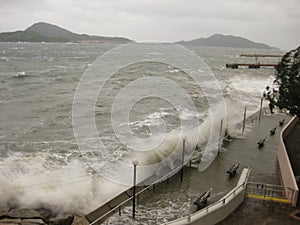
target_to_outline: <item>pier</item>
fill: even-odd
[[[250,69],[258,69],[262,67],[271,67],[275,68],[278,64],[264,63],[265,64],[255,63],[233,63],[229,64],[226,64],[226,68],[234,69],[238,69],[240,67],[248,67]]]
[[[283,55],[273,54],[253,54],[249,53],[251,54],[240,54],[239,57],[254,57],[255,59],[255,63],[228,63],[226,64],[226,68],[234,69],[238,69],[240,67],[247,67],[250,69],[258,69],[262,67],[273,67],[273,68],[277,66],[279,64],[277,63],[260,63],[258,60],[259,57],[264,58],[268,57],[269,58],[281,58],[282,56]]]
[[[280,58],[284,55],[274,54],[255,54],[257,53],[253,54],[242,54],[244,53],[240,54],[240,57],[257,57],[255,58],[262,57],[271,57]]]

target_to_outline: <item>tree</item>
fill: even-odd
[[[282,58],[280,62],[276,67],[276,70],[274,83],[273,98],[270,99],[270,101],[281,109],[285,109],[289,111],[290,114],[300,116],[300,45],[297,49],[287,52]]]

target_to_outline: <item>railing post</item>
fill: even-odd
[[[219,140],[218,153],[218,155],[220,151],[222,146],[222,133],[223,125],[223,121],[222,119],[220,125]]]
[[[136,195],[136,167],[138,163],[138,162],[139,161],[136,160],[132,161],[134,167],[133,182],[133,207],[132,214],[132,218],[135,219],[135,211]]]
[[[293,206],[294,204],[294,191],[296,190],[292,189],[291,190],[291,202]]]
[[[259,124],[261,122],[262,112],[263,98],[261,98],[260,108],[259,115]]]
[[[191,216],[190,214],[187,218],[187,222],[190,223],[191,221]]]
[[[242,131],[242,135],[244,135],[244,133],[246,122],[246,116],[247,106],[245,106],[244,115],[243,124]]]

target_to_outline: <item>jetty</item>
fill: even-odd
[[[262,67],[271,67],[275,68],[278,64],[279,63],[260,63],[258,60],[258,58],[267,58],[265,57],[274,58],[282,58],[282,55],[276,54],[255,54],[257,53],[251,54],[252,53],[248,54],[240,54],[239,57],[254,57],[255,59],[255,63],[228,63],[226,64],[226,68],[234,69],[238,69],[240,67],[247,67],[250,69],[258,69]]]
[[[271,67],[275,68],[278,64],[266,63],[260,64],[262,63],[229,63],[231,64],[226,64],[226,68],[234,69],[238,69],[240,67],[248,67],[250,69],[258,69],[262,67]]]
[[[262,57],[273,57],[282,58],[283,55],[275,54],[255,54],[257,53],[251,54],[242,54],[244,53],[240,54],[240,57],[257,57],[255,58]]]

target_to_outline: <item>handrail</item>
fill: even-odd
[[[247,117],[245,121],[246,124],[253,123],[254,120],[258,120],[260,111],[259,109],[258,111],[256,111],[250,115],[248,116]],[[243,120],[242,120],[235,125],[235,126],[237,129],[242,128],[243,124]],[[262,110],[262,114],[266,114],[268,107],[263,107]]]
[[[191,217],[195,216],[203,212],[207,212],[205,213],[208,214],[210,208],[212,208],[217,205],[220,204],[224,205],[225,204],[227,199],[237,194],[236,192],[240,190],[240,189],[245,190],[247,182],[250,176],[251,169],[249,167],[244,181],[237,186],[226,194],[226,195],[216,202],[213,203],[204,208],[189,215],[163,224],[166,225],[171,224],[185,220],[188,222],[191,222]]]
[[[267,186],[270,187],[284,188],[285,186],[280,185],[276,185],[264,183],[259,183],[261,182],[257,183],[259,182],[248,182],[248,185],[252,185],[252,184],[256,185],[259,184],[263,185],[267,187]]]
[[[137,191],[136,196],[140,195],[140,194],[149,189],[155,185],[163,181],[169,177],[170,176],[178,172],[182,167],[180,166],[172,170],[168,173],[162,177],[160,178],[155,182],[150,185],[149,185],[138,192]],[[107,216],[108,215],[113,212],[120,207],[125,204],[129,201],[133,199],[133,196],[130,197],[116,206],[114,207],[109,211],[104,214],[103,215],[92,222],[89,224],[92,225],[96,223]],[[185,165],[191,160],[187,160],[184,162],[184,166]]]

